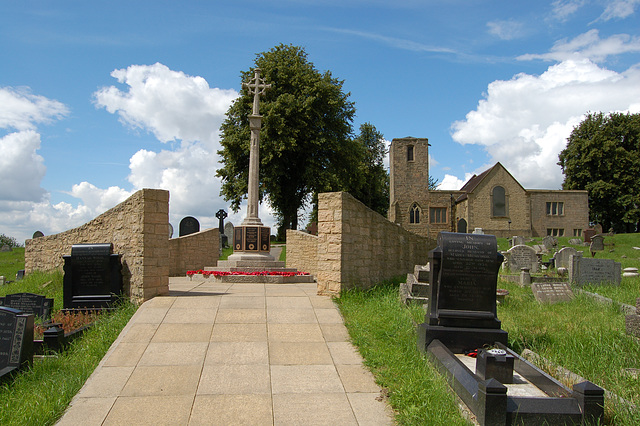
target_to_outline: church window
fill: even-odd
[[[413,224],[417,224],[420,223],[420,208],[417,203],[414,203],[411,208],[409,214],[409,223]]]
[[[582,229],[573,229],[573,236],[576,237],[582,237]]]
[[[557,216],[561,216],[564,215],[564,203],[562,202],[547,202],[546,205],[546,211],[547,215]]]
[[[433,207],[429,209],[430,223],[434,224],[441,223],[447,223],[447,208],[445,207]]]
[[[407,161],[410,162],[414,161],[414,146],[412,145],[408,145],[407,148]]]
[[[547,228],[547,235],[549,236],[560,237],[564,236],[564,229],[560,228]]]
[[[505,189],[501,186],[497,186],[493,188],[492,195],[492,216],[497,217],[502,217],[507,216],[507,210]]]

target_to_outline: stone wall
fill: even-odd
[[[220,236],[218,228],[213,228],[169,240],[169,276],[184,276],[188,270],[198,270],[207,267],[215,267],[219,258],[220,252]]]
[[[436,247],[436,242],[408,231],[371,210],[347,192],[320,193],[318,211],[317,277],[319,294],[338,295],[342,289],[356,287],[367,288],[384,280],[408,273],[413,270],[416,264],[426,264],[428,260],[428,251]],[[287,245],[289,251],[289,241]]]
[[[531,201],[531,218],[532,236],[538,237],[547,235],[547,229],[560,229],[564,230],[564,235],[569,237],[574,236],[580,237],[582,234],[582,230],[587,229],[589,221],[588,192],[581,190],[529,190]],[[563,202],[563,215],[547,215],[546,202]],[[574,235],[574,233],[579,233],[579,235]]]
[[[286,239],[287,243],[286,248],[286,264],[287,268],[294,268],[302,272],[307,272],[317,277],[318,271],[317,267],[318,261],[318,236],[295,230],[287,230]]]
[[[142,189],[123,202],[82,226],[58,234],[27,240],[25,244],[25,272],[29,273],[36,270],[46,270],[62,269],[64,255],[70,254],[72,245],[84,243],[112,243],[114,252],[121,255],[124,290],[134,302],[140,303],[157,295],[168,294],[169,262],[169,192],[165,190],[149,189]]]

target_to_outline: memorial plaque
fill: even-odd
[[[610,259],[606,259],[586,258],[578,256],[571,256],[572,261],[569,270],[569,281],[580,286],[588,284],[608,284],[619,285],[621,281],[622,269],[621,264]]]
[[[240,226],[235,228],[234,229],[233,247],[234,251],[243,251],[244,246],[243,244],[244,240],[243,235],[243,228],[244,227]]]
[[[34,318],[32,314],[24,314],[20,311],[15,309],[4,307],[0,307],[0,376],[3,376],[22,367],[27,366],[32,362],[33,356],[33,340]]]
[[[64,256],[63,304],[64,308],[89,308],[94,307],[98,308],[111,306],[122,292],[122,280],[120,255],[112,253],[112,244],[79,244],[72,246],[71,255]]]
[[[533,273],[538,273],[538,259],[534,248],[524,245],[517,245],[507,251],[506,256],[508,263],[508,267],[511,272],[519,273],[522,268],[527,268]]]
[[[261,227],[260,230],[260,251],[266,252],[270,252],[270,227]]]
[[[535,298],[538,302],[551,304],[559,302],[563,302],[572,300],[574,296],[569,284],[565,282],[535,282],[530,285]]]
[[[9,294],[3,297],[0,297],[0,306],[3,306],[19,310],[26,314],[32,314],[43,319],[50,319],[51,315],[51,311],[53,307],[54,299],[40,295],[29,293],[16,293],[14,294]]]
[[[180,237],[191,234],[196,233],[200,231],[200,225],[197,219],[189,216],[184,218],[180,221],[179,228],[179,235]]]
[[[254,226],[244,226],[244,251],[259,251],[259,244],[260,242],[259,237],[259,233],[260,227]]]

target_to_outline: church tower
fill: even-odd
[[[387,219],[401,225],[406,229],[421,235],[427,236],[428,232],[429,193],[428,189],[429,171],[428,138],[405,137],[392,140],[389,152],[390,174],[390,206]]]

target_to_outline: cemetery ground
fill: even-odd
[[[549,361],[538,365],[565,383],[571,385],[556,367],[560,366],[604,388],[610,393],[605,402],[605,424],[622,425],[640,425],[640,378],[637,373],[640,368],[640,340],[625,333],[624,316],[617,304],[603,304],[579,292],[572,301],[550,305],[537,303],[530,290],[500,279],[497,286],[511,292],[498,307],[498,317],[502,322],[502,328],[509,332],[509,346],[521,354],[527,348]],[[405,277],[382,283],[368,290],[346,290],[337,301],[352,339],[396,412],[396,421],[400,424],[420,425],[443,424],[470,424],[459,412],[457,399],[444,380],[416,349],[416,324],[424,321],[424,312],[421,306],[404,307],[398,300],[398,285]],[[135,311],[135,307],[126,302],[112,314],[104,317],[66,351],[54,357],[34,360],[33,367],[0,385],[0,424],[53,424],[63,412],[72,398],[77,393]],[[62,273],[46,274],[32,274],[21,281],[0,287],[0,295],[18,292],[30,292],[55,298],[54,312],[62,307]],[[597,258],[610,258],[622,263],[622,267],[640,267],[640,245],[640,234],[622,234],[607,238],[607,250],[597,253]],[[601,294],[617,302],[635,305],[635,298],[640,297],[640,278],[623,278],[620,287],[599,286],[586,289]],[[0,253],[0,270],[14,259],[7,260],[11,253]],[[507,239],[498,239],[499,249],[507,249]],[[559,238],[559,246],[568,245],[568,239]],[[575,247],[589,256],[588,247]],[[15,272],[4,275],[14,280]]]

